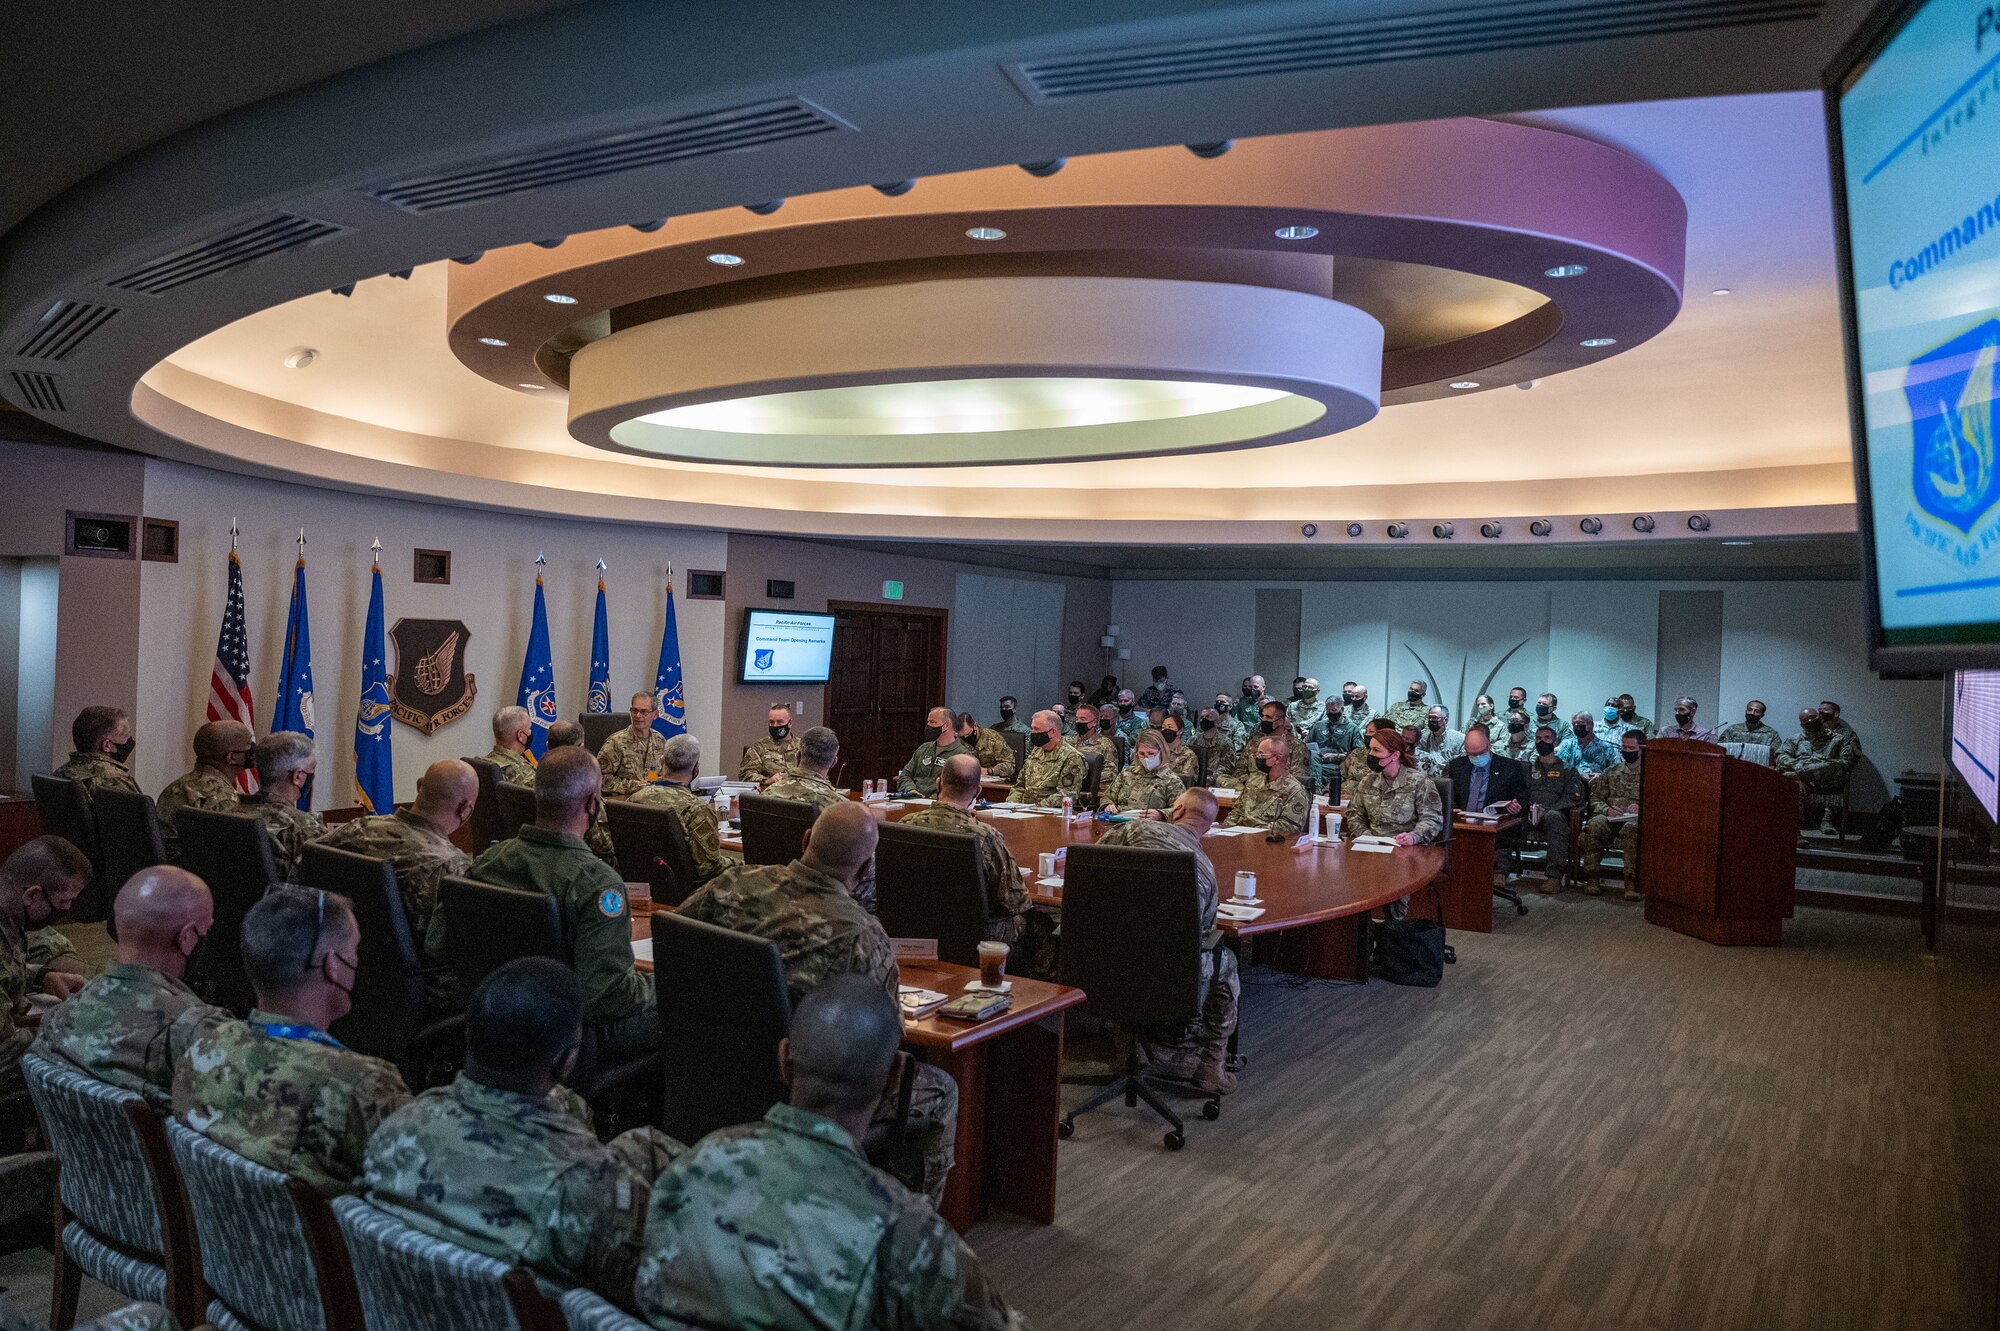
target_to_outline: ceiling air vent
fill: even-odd
[[[221,233],[156,258],[104,283],[108,287],[156,296],[188,284],[241,268],[262,259],[308,246],[344,232],[348,228],[282,212],[273,212],[238,224]]]
[[[806,100],[786,98],[649,123],[636,128],[570,139],[520,152],[477,159],[365,191],[367,196],[410,213],[423,214],[464,206],[514,194],[685,160],[749,151],[852,126]]]
[[[1824,0],[1609,0],[1583,7],[1544,2],[1493,4],[1414,15],[1337,22],[1258,33],[1075,54],[1013,64],[1006,71],[1029,100],[1050,101],[1097,94],[1451,56],[1477,55],[1520,49],[1812,18],[1822,10]]]
[[[59,376],[43,372],[14,371],[11,375],[22,404],[32,410],[47,412],[61,412],[67,409],[61,393]]]
[[[65,359],[76,351],[87,339],[119,313],[118,308],[62,299],[52,305],[17,349],[17,354],[23,358],[56,361]]]

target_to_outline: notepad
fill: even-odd
[[[942,1007],[948,1000],[948,995],[915,986],[899,986],[899,1002],[903,1015],[907,1018],[921,1017]]]
[[[1237,789],[1224,787],[1210,787],[1211,794],[1219,798],[1233,798],[1239,793]]]
[[[1392,853],[1397,847],[1392,843],[1369,842],[1358,839],[1349,846],[1353,850],[1371,853]]]
[[[1266,829],[1257,827],[1237,826],[1224,827],[1218,826],[1209,829],[1208,836],[1230,837],[1262,834]]]
[[[1059,877],[1045,877],[1034,880],[1033,886],[1056,890],[1061,890],[1064,880]]]
[[[1267,908],[1237,905],[1230,903],[1224,903],[1218,906],[1218,917],[1244,923],[1256,919],[1266,912]]]

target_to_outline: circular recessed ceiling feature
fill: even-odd
[[[965,234],[969,238],[982,241],[997,241],[1005,238],[1007,233],[1000,228],[989,226],[976,226],[966,230]]]
[[[1310,225],[1296,224],[1277,228],[1274,233],[1277,238],[1285,240],[1298,240],[1311,239],[1319,234],[1319,228]]]
[[[582,348],[571,365],[570,433],[588,444],[655,457],[733,465],[825,467],[959,466],[1154,456],[1244,447],[1333,434],[1371,420],[1379,408],[1382,326],[1364,312],[1324,297],[1287,290],[1171,279],[1022,277],[963,279],[825,291],[702,310],[624,329]],[[1238,331],[1220,344],[1207,333],[1220,326]]]
[[[560,293],[547,293],[542,297],[548,303],[567,306],[577,304],[577,297]]]
[[[722,252],[714,252],[705,256],[708,262],[719,266],[730,267],[740,266],[746,261],[740,256],[732,253]]]
[[[1571,278],[1583,275],[1588,272],[1588,266],[1581,263],[1565,263],[1549,267],[1544,270],[1544,275],[1550,278],[1561,279]]]

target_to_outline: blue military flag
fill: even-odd
[[[394,810],[393,769],[390,731],[391,709],[385,660],[384,607],[378,542],[372,548],[377,557],[372,567],[370,596],[362,644],[361,683],[354,738],[355,783],[358,801],[367,812],[379,814]]]
[[[657,714],[652,728],[669,738],[686,733],[686,711],[681,654],[678,638],[675,607],[670,571],[666,590],[663,634],[656,675],[655,694]]]
[[[608,714],[611,710],[609,663],[610,655],[606,593],[603,575],[605,564],[601,559],[598,563],[599,575],[597,587],[590,673],[585,711],[592,714]]]
[[[298,541],[300,552],[297,562],[281,662],[280,679],[271,731],[294,731],[311,737],[314,733],[313,683],[306,584],[305,538],[302,530]],[[311,782],[301,796],[300,808],[311,808]]]
[[[554,683],[552,659],[542,576],[537,571],[531,629],[517,692],[517,703],[528,711],[532,724],[529,746],[537,761],[545,754],[547,729],[559,716]],[[546,562],[539,553],[536,560],[538,568]]]

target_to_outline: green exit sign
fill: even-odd
[[[901,581],[885,580],[882,586],[882,597],[886,600],[902,600],[904,593],[904,586]]]

